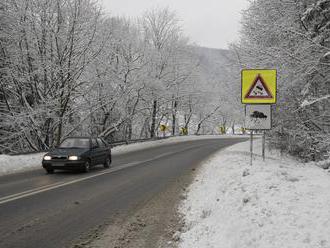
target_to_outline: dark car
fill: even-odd
[[[100,138],[86,137],[69,137],[64,140],[59,146],[52,150],[47,153],[43,158],[42,165],[45,170],[49,173],[54,173],[54,170],[77,170],[85,172],[89,171],[91,167],[99,164],[103,164],[105,168],[109,168],[111,163],[111,150],[110,145]]]

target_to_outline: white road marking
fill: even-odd
[[[60,182],[33,189],[19,193],[7,196],[0,198],[0,205],[16,200],[20,199],[40,193],[51,190],[55,189],[69,185],[79,182],[83,181],[103,175],[118,171],[126,168],[134,166],[142,162],[132,162],[134,163],[129,163],[119,167],[109,169],[109,170],[99,173],[84,177],[70,181],[66,182]]]
[[[28,194],[35,191],[44,189],[50,187],[62,184],[63,182],[61,181],[59,182],[47,185],[32,189],[18,193],[7,196],[0,198],[0,203],[5,200],[8,199],[18,197],[22,195]]]

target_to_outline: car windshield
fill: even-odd
[[[89,139],[81,138],[70,138],[65,140],[64,140],[59,147],[60,148],[89,148],[90,146],[90,144]]]

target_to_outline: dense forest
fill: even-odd
[[[95,0],[4,0],[0,5],[0,153],[9,153],[44,150],[56,146],[66,137],[76,135],[103,136],[110,141],[184,134],[210,134],[219,133],[220,126],[227,128],[241,121],[240,114],[240,106],[234,102],[238,100],[228,96],[234,92],[239,93],[239,85],[232,86],[235,79],[228,77],[230,64],[236,62],[231,58],[232,53],[224,50],[215,50],[198,47],[191,43],[182,30],[178,17],[168,9],[152,9],[136,20],[109,16]],[[161,132],[161,126],[167,130]]]
[[[243,68],[276,68],[278,72],[278,102],[274,109],[274,128],[271,133],[270,140],[273,145],[307,160],[318,160],[328,158],[330,149],[330,23],[330,0],[292,0],[280,1],[256,0],[251,2],[249,8],[243,12],[241,40],[232,46],[232,50],[236,55],[237,63]]]

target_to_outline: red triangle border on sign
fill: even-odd
[[[249,90],[245,96],[246,99],[272,99],[273,97],[273,96],[269,90],[266,83],[265,82],[260,74],[258,74],[252,85]],[[252,96],[250,95],[256,84],[258,84],[257,83],[259,79],[261,83],[266,91],[268,96]]]

